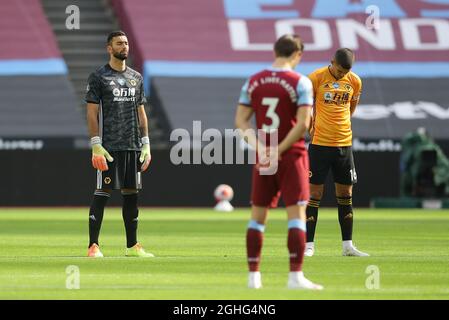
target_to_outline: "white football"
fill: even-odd
[[[231,201],[233,197],[234,193],[232,187],[231,187],[228,185],[224,184],[220,184],[215,190],[214,192],[214,196],[217,201],[223,201],[223,200],[227,201]]]

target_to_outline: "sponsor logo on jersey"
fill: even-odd
[[[330,92],[325,92],[324,95],[324,99],[325,101],[329,101],[332,100],[332,93]]]
[[[338,104],[344,104],[348,102],[350,97],[350,93],[348,92],[343,92],[345,93],[339,92],[332,93],[330,92],[325,92],[324,95],[324,101],[325,103]]]
[[[114,97],[113,101],[135,101],[136,88],[114,88],[112,91]]]

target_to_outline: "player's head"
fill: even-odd
[[[331,62],[332,63],[333,73],[335,77],[339,79],[345,76],[351,69],[353,65],[355,58],[354,54],[352,50],[347,48],[341,48],[336,51],[334,56]]]
[[[274,46],[274,51],[276,59],[281,58],[285,59],[289,61],[293,68],[298,64],[301,58],[304,49],[304,45],[301,39],[298,35],[294,34],[289,34],[281,36],[275,43]]]
[[[108,35],[107,40],[107,49],[110,55],[122,61],[128,58],[129,47],[128,40],[126,34],[122,31],[113,31]]]

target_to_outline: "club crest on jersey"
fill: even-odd
[[[136,86],[137,82],[133,79],[130,79],[129,82],[131,86]]]
[[[340,87],[339,83],[335,82],[331,85],[336,89],[338,89]]]
[[[121,85],[123,86],[126,82],[124,79],[120,78],[116,80],[118,81],[117,82]]]

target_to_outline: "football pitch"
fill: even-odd
[[[240,209],[230,213],[220,213],[206,209],[176,209],[140,208],[139,239],[147,251],[154,253],[157,257],[149,259],[125,257],[125,235],[120,208],[106,208],[100,239],[100,246],[105,257],[101,259],[87,258],[88,226],[88,208],[42,208],[10,209],[0,208],[0,299],[130,299],[193,300],[210,299],[214,300],[303,299],[449,299],[449,210],[355,209],[354,243],[358,247],[372,256],[360,258],[341,256],[341,242],[336,209],[320,209],[316,235],[316,255],[305,258],[304,273],[312,280],[325,286],[322,292],[299,291],[286,289],[288,266],[286,214],[284,210],[273,210],[270,214],[265,236],[261,268],[264,288],[257,290],[247,289],[247,272],[245,238],[250,209]]]

